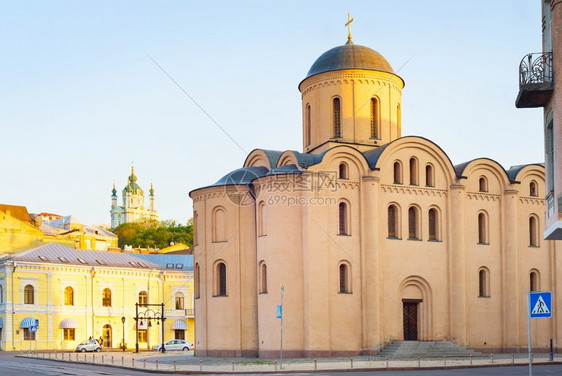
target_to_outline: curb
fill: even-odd
[[[325,368],[314,370],[262,370],[234,371],[222,370],[216,371],[168,370],[160,370],[136,367],[124,366],[112,364],[103,364],[62,360],[46,358],[38,358],[21,355],[16,355],[17,358],[29,358],[33,359],[44,360],[61,363],[82,364],[97,366],[104,366],[123,369],[139,371],[150,373],[183,374],[189,375],[200,374],[208,375],[223,374],[230,374],[234,375],[243,374],[273,374],[284,373],[288,374],[329,372],[332,373],[358,372],[407,371],[449,370],[463,369],[484,368],[517,367],[527,367],[529,364],[501,364],[463,365],[441,366],[411,367],[398,367],[366,368],[359,368],[337,369]],[[558,365],[562,365],[562,361],[550,361],[547,363],[533,363],[533,366]]]

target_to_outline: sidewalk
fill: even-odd
[[[335,358],[307,359],[297,358],[283,360],[283,370],[278,361],[253,358],[196,358],[191,351],[186,353],[180,352],[169,352],[164,354],[155,352],[142,352],[138,353],[122,352],[82,353],[56,352],[22,353],[18,356],[77,363],[83,363],[114,366],[140,370],[179,373],[264,373],[285,372],[290,373],[324,371],[347,371],[351,370],[360,371],[451,369],[459,368],[524,365],[528,364],[527,354],[500,354],[481,357],[459,358],[395,360],[376,357],[360,356],[352,358]],[[548,354],[538,354],[533,357],[533,364],[562,364],[562,354],[555,354],[554,361],[549,361]]]

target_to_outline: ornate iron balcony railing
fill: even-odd
[[[552,52],[547,52],[543,53],[531,53],[525,56],[521,61],[519,70],[520,76],[520,86],[530,84],[551,83],[553,82],[552,63]]]

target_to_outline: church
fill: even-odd
[[[113,186],[111,198],[112,203],[111,208],[111,228],[114,228],[124,223],[135,222],[145,219],[158,221],[158,213],[155,209],[155,200],[154,191],[152,183],[149,192],[149,205],[148,209],[144,207],[144,192],[137,183],[138,179],[134,173],[134,167],[131,167],[131,174],[128,178],[128,183],[122,191],[122,206],[118,206],[118,200],[117,193],[114,182]]]
[[[285,357],[351,356],[361,354],[375,354],[394,340],[448,341],[483,352],[525,351],[527,344],[527,291],[553,291],[553,307],[562,306],[558,288],[562,288],[562,259],[556,257],[557,242],[542,240],[545,222],[545,173],[543,164],[525,164],[506,169],[492,159],[479,158],[454,166],[445,151],[428,139],[417,136],[402,136],[401,97],[405,82],[376,50],[353,43],[350,34],[346,43],[326,51],[313,64],[298,87],[302,98],[302,151],[252,150],[240,168],[209,185],[193,191],[195,307],[195,347],[197,356],[255,356],[269,358],[280,356],[280,320],[275,316],[282,289],[283,351]],[[556,350],[561,350],[562,312],[555,310],[551,319],[532,320],[532,351],[546,351],[551,337]]]

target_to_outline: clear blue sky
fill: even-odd
[[[403,1],[298,1],[275,2],[253,1],[5,1],[0,4],[0,158],[0,203],[26,206],[30,212],[45,211],[74,216],[86,224],[109,223],[110,197],[113,179],[120,194],[134,160],[138,183],[147,192],[152,179],[161,219],[174,219],[183,223],[193,214],[189,191],[215,182],[229,171],[242,166],[246,154],[255,148],[301,150],[301,106],[297,86],[317,57],[327,50],[346,42],[347,30],[344,25],[349,11],[355,19],[352,26],[353,41],[381,52],[406,83],[403,93],[403,135],[421,135],[439,144],[455,164],[479,157],[490,157],[505,166],[543,161],[542,113],[540,109],[517,110],[513,104],[518,90],[518,65],[525,53],[541,51],[540,0]],[[242,146],[242,152],[149,58],[153,58]]]

